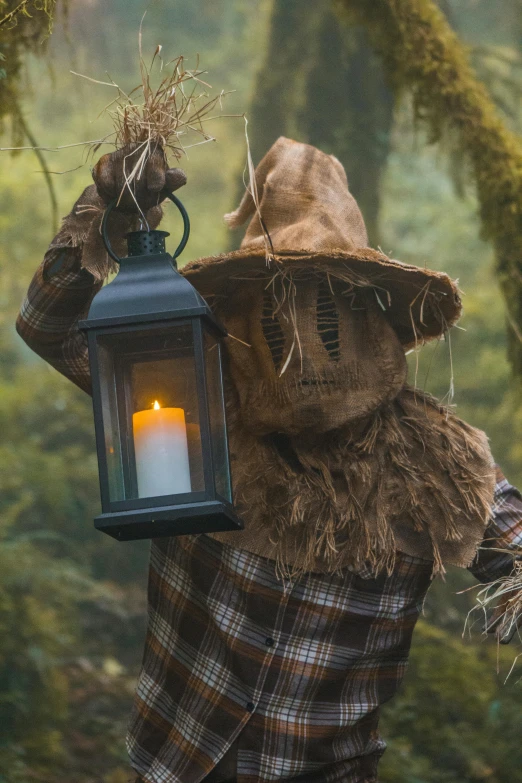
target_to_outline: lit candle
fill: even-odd
[[[157,400],[151,409],[140,411],[133,414],[133,430],[138,489],[138,496],[142,498],[191,492],[191,484],[186,427],[184,410],[180,408],[161,408]]]

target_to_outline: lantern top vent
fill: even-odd
[[[107,234],[107,218],[117,202],[112,202],[107,209],[102,224],[102,233],[108,253],[119,264],[119,271],[115,279],[100,290],[93,300],[87,318],[78,325],[83,329],[122,327],[131,325],[198,317],[203,317],[220,335],[226,335],[226,330],[220,325],[204,299],[186,278],[177,271],[176,259],[187,243],[190,231],[190,222],[185,209],[177,197],[170,193],[169,198],[176,204],[183,218],[184,229],[183,237],[172,257],[165,249],[165,238],[169,236],[168,232],[155,230],[149,231],[135,231],[127,234],[128,257],[120,258],[113,253]]]
[[[127,235],[128,257],[147,255],[161,254],[166,253],[165,238],[171,235],[168,232],[156,230],[145,231],[141,230],[128,233]]]

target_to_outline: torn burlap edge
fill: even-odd
[[[356,435],[345,429],[312,440],[293,438],[291,442],[301,467],[296,471],[267,441],[250,435],[239,422],[234,403],[229,404],[231,450],[243,454],[235,469],[234,488],[236,505],[245,522],[245,531],[211,534],[219,541],[275,560],[280,577],[294,580],[307,572],[335,573],[346,567],[393,573],[398,551],[431,562],[434,576],[444,574],[447,565],[466,567],[473,561],[491,514],[495,481],[493,461],[485,434],[465,423],[427,394],[405,386],[396,399],[382,406]]]
[[[101,224],[106,207],[105,203],[98,194],[94,184],[84,190],[71,211],[63,220],[61,228],[51,244],[50,249],[57,247],[81,248],[81,266],[90,272],[96,280],[103,281],[117,270],[117,265],[109,255],[103,241],[101,233]],[[110,216],[108,223],[108,234],[111,245],[116,255],[123,257],[127,255],[125,237],[128,232],[138,230],[143,224],[138,214],[119,211],[115,209]],[[154,229],[159,225],[163,214],[161,206],[155,206],[147,212],[147,228]]]

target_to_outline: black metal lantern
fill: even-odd
[[[116,203],[109,205],[101,229],[107,249],[120,266],[117,276],[94,297],[86,320],[79,325],[87,332],[92,383],[93,403],[102,506],[102,514],[94,520],[97,528],[120,540],[126,540],[239,529],[244,526],[233,510],[221,363],[221,339],[227,334],[193,286],[177,271],[175,259],[186,245],[190,228],[188,216],[179,199],[170,195],[184,218],[184,236],[173,257],[165,251],[165,231],[138,231],[127,234],[128,257],[120,259],[112,252],[106,233],[108,215]]]

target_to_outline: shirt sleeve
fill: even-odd
[[[496,471],[497,476],[491,517],[482,544],[474,561],[468,570],[482,583],[488,583],[509,575],[513,569],[514,560],[522,556],[522,496],[518,489],[511,485],[497,466]]]
[[[54,245],[49,248],[30,285],[16,323],[17,332],[30,348],[66,377],[87,393],[91,394],[91,384],[86,336],[78,330],[78,322],[86,316],[92,300],[102,284],[86,270],[81,268],[81,248],[61,245]]]

